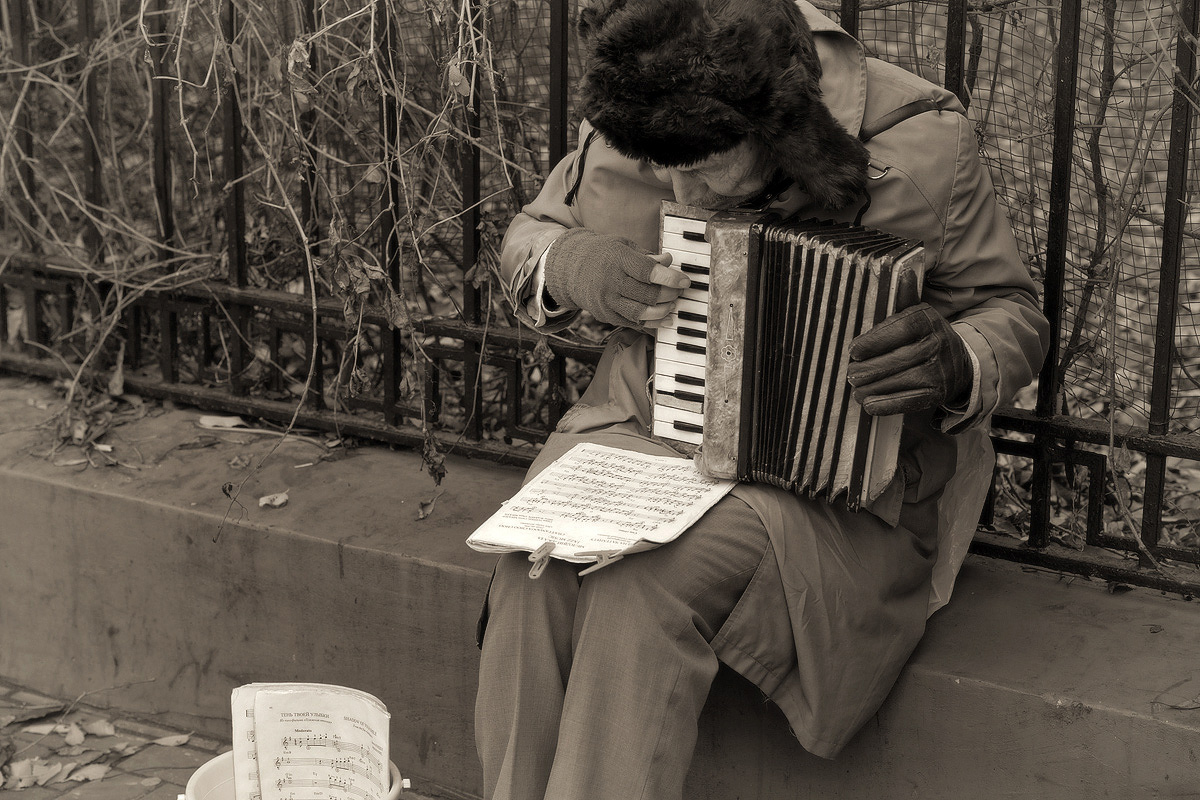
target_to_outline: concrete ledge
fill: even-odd
[[[106,440],[126,467],[59,466],[36,455],[46,438],[36,427],[54,411],[55,395],[43,384],[0,375],[0,674],[42,691],[136,711],[216,737],[228,737],[228,691],[253,680],[315,680],[353,685],[379,695],[393,712],[393,758],[424,794],[477,796],[480,779],[473,743],[472,710],[476,674],[475,623],[492,559],[466,549],[463,538],[518,487],[522,471],[452,457],[443,486],[437,489],[413,453],[372,446],[305,468],[320,452],[309,444],[247,434],[223,434],[203,448],[194,410],[176,409],[115,429]],[[813,758],[794,744],[780,715],[738,676],[722,673],[705,714],[689,797],[1077,798],[1192,797],[1200,790],[1200,655],[1200,608],[1141,590],[1112,596],[1100,587],[983,559],[970,559],[952,604],[932,618],[928,635],[887,704],[842,757],[832,763]],[[283,509],[261,509],[257,497],[288,489],[290,501]],[[244,481],[237,504],[222,494],[222,483]],[[257,465],[267,454],[266,465],[252,474],[230,463],[243,456]],[[420,506],[436,498],[430,515],[418,521]]]

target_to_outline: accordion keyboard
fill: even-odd
[[[693,282],[655,332],[651,433],[694,458],[702,474],[770,484],[798,494],[835,500],[853,509],[878,497],[895,475],[903,417],[869,417],[852,398],[845,376],[849,367],[849,345],[853,338],[917,298],[925,266],[922,244],[848,222],[785,218],[758,211],[707,211],[664,202],[660,226],[661,248]]]
[[[711,248],[705,237],[705,220],[666,216],[663,222],[662,239],[663,251],[672,254],[672,264],[683,271],[693,282],[677,301],[675,309],[656,332],[653,411],[654,435],[697,445],[702,443],[704,417],[703,402],[705,393],[706,339],[708,331],[709,283]]]

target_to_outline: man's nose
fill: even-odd
[[[673,189],[677,202],[686,205],[697,205],[707,194],[707,188],[702,181],[686,176],[675,176]]]

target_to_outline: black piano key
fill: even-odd
[[[678,373],[673,376],[676,382],[703,388],[705,385],[704,380],[690,375],[680,374]]]
[[[704,232],[694,231],[683,231],[682,236],[685,240],[707,242],[707,240]]]
[[[675,392],[660,391],[657,393],[666,395],[673,396],[677,399],[690,402],[703,403],[704,399],[703,395],[680,390],[673,391]]]
[[[677,317],[682,320],[697,323],[706,324],[708,320],[706,315],[693,312],[683,311],[677,312]]]
[[[695,345],[683,342],[675,344],[676,349],[680,351],[695,354],[702,355],[706,355],[706,348],[703,346]]]
[[[693,328],[683,327],[679,327],[677,330],[680,335],[694,337],[703,339],[706,338],[706,332],[702,330]]]
[[[672,426],[677,430],[694,433],[701,434],[703,433],[703,427],[695,424],[681,421],[673,421]]]
[[[710,274],[710,269],[701,265],[686,263],[680,263],[680,268],[684,273],[691,274],[706,275]]]

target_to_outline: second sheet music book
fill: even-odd
[[[305,797],[320,800],[383,800],[388,796],[392,777],[389,773],[389,714],[381,701],[365,692],[343,686],[307,683],[254,683],[235,688],[232,695],[234,786],[236,800],[279,800],[292,797]]]

